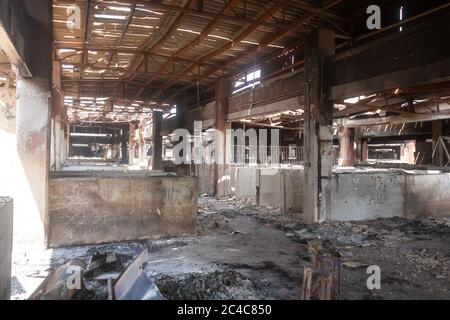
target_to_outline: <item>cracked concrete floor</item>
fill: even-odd
[[[360,222],[334,222],[311,226],[303,225],[300,214],[282,215],[274,208],[266,207],[258,208],[250,203],[236,201],[232,199],[219,201],[213,198],[201,197],[199,201],[198,237],[151,241],[145,241],[54,249],[45,251],[15,252],[13,264],[13,299],[27,298],[53,267],[61,265],[73,258],[79,258],[87,262],[96,250],[135,256],[145,248],[149,249],[151,259],[146,268],[146,273],[157,281],[158,285],[168,287],[161,289],[173,298],[244,299],[298,299],[307,252],[306,242],[311,239],[322,239],[326,248],[339,252],[342,257],[341,286],[341,299],[450,299],[450,219],[383,219]],[[368,265],[378,265],[381,269],[381,290],[369,291],[365,283],[369,275],[365,273]],[[212,285],[211,281],[221,281],[221,286]]]

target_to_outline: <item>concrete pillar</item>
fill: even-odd
[[[136,125],[134,124],[130,124],[129,137],[129,163],[132,164],[134,163],[135,153],[135,135]]]
[[[228,100],[231,88],[231,84],[230,79],[224,78],[217,80],[215,96],[215,117],[216,139],[216,162],[214,166],[215,195],[218,197],[222,197],[226,195],[227,187],[229,181],[227,173],[227,165],[226,160],[227,156],[226,145],[226,131],[231,127],[227,122]]]
[[[339,127],[339,139],[340,149],[338,162],[338,166],[343,167],[350,167],[354,166],[355,160],[355,150],[354,146],[355,142],[355,128]]]
[[[368,143],[367,139],[362,139],[361,142],[361,149],[360,147],[361,153],[361,161],[362,163],[366,163],[368,160]]]
[[[405,146],[404,151],[405,161],[409,164],[415,164],[415,157],[416,145],[416,141],[414,140],[407,140],[409,141],[405,141]]]
[[[130,138],[129,134],[130,130],[129,126],[125,126],[122,130],[121,141],[122,157],[121,162],[123,164],[130,164],[129,147],[129,138]]]
[[[357,127],[359,128],[355,128],[355,134],[354,138],[355,142],[355,163],[360,163],[361,161],[361,139],[362,141],[361,135],[362,133],[361,128]]]
[[[152,134],[153,140],[153,149],[152,166],[152,170],[163,170],[162,157],[162,137],[161,132],[162,128],[163,112],[159,111],[153,111],[153,130]]]
[[[438,145],[435,153],[433,159],[432,164],[435,166],[439,167],[443,167],[444,165],[444,150],[442,145],[439,141],[443,134],[443,121],[441,120],[437,120],[432,122],[432,139],[433,137],[432,150],[434,151],[436,147],[436,143]]]
[[[52,170],[59,171],[61,170],[63,164],[67,158],[66,156],[67,116],[66,109],[64,105],[64,92],[62,91],[61,78],[61,61],[53,61],[52,92],[52,102],[51,125],[51,152],[50,165]]]
[[[332,119],[332,104],[327,98],[328,89],[327,80],[324,76],[325,72],[325,62],[326,58],[334,55],[335,42],[333,30],[316,29],[307,37],[305,47],[305,80],[306,84],[305,97],[305,122],[304,126],[305,138],[304,148],[305,160],[304,193],[304,219],[305,223],[311,224],[320,222],[331,216],[331,189],[332,167],[333,140]]]
[[[146,146],[144,132],[146,124],[146,120],[144,119],[142,120],[141,121],[139,127],[139,141],[140,153],[139,161],[142,165],[143,164],[146,158]]]
[[[26,227],[30,229],[26,234],[30,241],[34,243],[41,241],[41,243],[47,242],[44,235],[48,229],[48,178],[50,163],[50,120],[51,110],[49,98],[50,97],[49,82],[47,79],[37,78],[30,80],[18,76],[16,94],[17,92],[17,113],[16,132],[18,153],[24,174],[24,180],[20,180],[18,187],[19,189],[15,199],[18,216],[23,220],[16,223],[23,223],[24,236]]]

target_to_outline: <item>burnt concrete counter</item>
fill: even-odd
[[[325,218],[331,220],[348,221],[367,220],[398,217],[406,218],[427,217],[450,217],[450,173],[439,170],[412,170],[359,167],[357,168],[334,168],[331,184],[331,215]],[[231,166],[231,188],[237,198],[255,198],[259,191],[259,204],[280,207],[282,212],[303,213],[303,181],[304,169],[300,167],[291,167],[267,168],[255,166]]]
[[[143,239],[155,239],[169,237],[189,236],[196,235],[198,190],[198,181],[195,177],[179,176],[164,173],[142,172],[104,172],[55,172],[51,174],[49,186],[50,200],[49,247],[55,247],[86,244],[94,244]]]

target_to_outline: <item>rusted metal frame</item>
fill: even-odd
[[[265,40],[258,46],[252,50],[249,50],[245,53],[224,63],[224,67],[227,67],[251,55],[261,49],[267,46],[285,35],[291,31],[295,30],[297,27],[302,25],[312,18],[313,18],[318,14],[312,13],[291,23],[289,26],[289,30],[285,31],[281,31]],[[333,1],[329,1],[324,5],[323,10],[328,10],[344,0],[335,0]],[[187,86],[183,87],[168,98],[168,101],[170,101],[178,95],[182,91],[189,89],[192,85]],[[209,76],[218,70],[213,70],[206,73],[206,76]],[[282,49],[281,52],[284,52],[284,49]]]
[[[121,43],[126,34],[133,19],[136,7],[136,4],[134,0],[133,0],[131,4],[131,9],[123,30],[120,37],[116,42],[114,46],[114,50],[117,50],[118,47]],[[118,59],[118,55],[117,51],[115,52],[111,52],[110,55],[107,65],[106,70],[109,71],[114,56],[116,56],[116,59]],[[102,83],[104,79],[104,75],[103,73],[102,78]],[[102,86],[102,84],[100,81],[100,86]],[[99,90],[100,91],[101,87]]]
[[[323,17],[335,30],[341,33],[341,35],[338,35],[336,32],[336,36],[338,36],[341,38],[346,38],[347,40],[351,40],[352,38],[352,37],[351,33],[343,28],[337,23],[328,17]]]
[[[272,73],[268,74],[263,77],[249,81],[242,85],[232,89],[234,90],[238,90],[243,87],[249,84],[260,81],[261,82],[265,81],[273,77],[282,75],[286,73],[292,72],[291,69],[303,66],[304,64],[304,60],[301,60],[290,66],[283,69],[278,70]],[[215,85],[208,87],[203,91],[203,93],[208,92],[214,89]],[[236,109],[237,110],[240,108]]]
[[[216,18],[202,31],[203,32],[187,45],[182,48],[175,53],[168,59],[164,65],[165,66],[169,65],[175,58],[181,55],[190,50],[194,47],[208,35],[213,29],[220,20]],[[230,0],[221,11],[222,14],[230,11],[232,7],[236,6],[241,0]],[[148,85],[158,77],[151,77],[139,91],[137,96],[140,96],[147,85]],[[157,73],[161,72],[159,69]]]
[[[188,81],[197,80],[195,81],[200,80],[208,82],[212,82],[216,81],[216,78],[208,77],[206,77],[196,74],[191,75],[193,76],[185,75],[179,79],[182,80]],[[154,72],[150,73],[144,73],[145,76],[151,76],[166,77],[177,76],[177,74],[173,73],[162,74]]]
[[[266,64],[270,61],[288,53],[292,51],[293,50],[295,50],[304,45],[304,39],[300,39],[300,40],[292,43],[282,49],[281,52],[278,51],[267,56],[265,56],[257,61],[256,64],[257,67],[253,66],[252,68],[247,68],[243,73],[242,71],[232,77],[233,80],[236,80],[242,77],[250,72],[255,69],[261,67]],[[297,64],[296,62],[295,64],[291,66],[293,66]]]
[[[83,52],[78,51],[76,52],[71,54],[67,56],[63,57],[60,59],[58,60],[62,62],[63,61],[79,54]]]
[[[235,11],[233,7],[230,8],[231,12],[235,15],[233,16],[240,18],[239,14]],[[225,0],[222,0],[222,2],[226,5],[228,5],[229,1]]]
[[[117,54],[120,53],[130,53],[138,55],[140,57],[145,54],[151,56],[160,57],[166,59],[170,58],[171,56],[155,52],[141,51],[130,49],[117,49],[117,50],[105,48],[97,47],[92,47],[90,46],[85,49],[88,50],[103,52],[113,52]],[[82,53],[82,48],[79,48],[67,46],[63,46],[61,47],[56,47],[56,49],[60,48],[78,50],[78,52],[71,54],[70,57],[74,55]],[[195,63],[195,60],[180,56],[173,59],[176,61],[182,61],[190,63]],[[221,65],[209,62],[205,62],[200,64],[200,66],[205,67],[218,67]],[[231,71],[237,71],[238,69],[232,67],[227,69]],[[70,58],[68,56],[63,59]]]
[[[169,32],[165,33],[161,39],[157,43],[157,44],[150,49],[146,50],[150,44],[154,37],[150,36],[140,47],[138,51],[140,51],[142,56],[147,52],[151,52],[153,48],[154,48],[162,41],[166,41],[173,31],[173,27],[180,23],[183,18],[185,13],[179,10],[180,14],[179,15],[170,27]],[[122,78],[127,78],[131,80],[135,76],[139,69],[133,72],[131,67],[130,69],[132,72],[130,76],[128,71],[124,74]],[[170,17],[170,13],[176,10],[169,10],[166,15],[165,19],[160,23],[160,27],[164,25]],[[185,8],[189,8],[193,4],[194,0],[190,0],[186,3]],[[139,55],[136,55],[135,59],[133,59],[129,66],[135,65],[137,59],[139,59]],[[145,3],[145,5],[149,5],[152,3]]]
[[[277,1],[259,17],[255,23],[254,23],[248,28],[239,34],[232,42],[225,45],[201,57],[198,61],[203,62],[210,59],[220,55],[225,52],[233,48],[237,44],[238,44],[252,33],[261,26],[262,22],[266,21],[268,19],[279,10],[283,7],[282,1]],[[169,87],[177,80],[176,76],[164,84],[158,91],[155,98],[159,98],[158,97],[164,89]],[[180,75],[184,75],[197,67],[197,64],[193,64],[191,67],[183,71]],[[209,73],[208,76],[209,76],[214,73]]]
[[[155,61],[155,63],[161,67],[164,65],[164,64],[154,58],[154,55],[153,55],[149,53],[148,52],[147,56],[150,56],[153,61]],[[164,68],[167,73],[171,73],[170,72],[168,69]],[[148,71],[145,72],[148,73]]]
[[[238,90],[250,84],[257,82],[262,82],[267,80],[273,77],[281,75],[286,73],[293,72],[292,69],[294,69],[298,67],[304,66],[305,61],[301,60],[283,69],[278,70],[257,79],[251,80],[252,81],[247,81],[243,84],[242,85],[232,89],[234,90]]]
[[[439,137],[437,142],[432,152],[432,159],[434,159],[438,148],[442,148],[447,158],[447,162],[445,166],[447,168],[450,163],[450,155],[446,145],[444,141],[442,136],[440,137]]]
[[[367,104],[371,102],[376,99],[379,95],[376,96],[370,97],[362,100],[354,104],[346,103],[342,101],[337,102],[337,103],[346,105],[347,107],[352,108],[350,107],[366,108],[366,110],[361,110],[354,112],[350,114],[334,117],[335,118],[343,118],[360,114],[375,110],[380,110],[397,113],[398,114],[408,116],[416,116],[420,114],[412,112],[401,110],[395,108],[401,107],[405,102],[396,103],[391,105],[390,106],[386,96],[386,106],[372,106]],[[343,109],[341,113],[346,111],[348,109]]]
[[[229,15],[225,13],[216,13],[205,11],[199,11],[194,9],[184,8],[181,7],[144,1],[141,0],[136,3],[141,4],[156,9],[180,12],[195,16],[202,18],[208,18],[228,21],[234,23],[241,25],[244,24],[251,24],[256,22],[257,20]],[[282,24],[277,24],[265,21],[262,25],[267,27],[281,29],[285,29],[289,27]]]
[[[81,64],[79,72],[79,79],[82,79],[82,77],[84,70],[84,66],[86,63],[87,58],[86,51],[86,44],[89,25],[90,10],[91,0],[86,0],[85,3],[86,9],[85,7],[84,25],[85,31],[84,29],[82,48],[83,46],[83,53],[81,59]],[[79,88],[78,98],[79,97],[81,96],[81,88]]]
[[[290,0],[282,0],[286,5],[292,7],[306,11],[310,13],[314,13],[323,17],[327,17],[335,19],[335,20],[347,23],[348,22],[348,18],[341,16],[338,14],[334,12],[326,11],[327,10],[321,7],[317,6],[316,6],[310,3],[304,2],[300,3],[294,2]],[[323,6],[326,8],[331,4],[327,3]]]
[[[435,97],[436,111],[437,112],[439,113],[440,111],[440,107],[439,98],[437,97]]]
[[[371,32],[355,38],[350,41],[345,42],[336,47],[337,49],[341,49],[346,47],[351,44],[353,45],[361,41],[392,29],[400,27],[410,23],[414,21],[425,17],[448,8],[450,8],[450,3],[448,3],[417,15],[398,22],[378,30],[373,31]]]
[[[183,13],[181,13],[175,20],[171,25],[168,30],[161,39],[159,39],[157,43],[152,46],[148,51],[151,52],[160,48],[172,35],[178,28],[182,23],[185,18],[186,18],[187,14]],[[194,0],[189,0],[187,4],[186,5],[187,8],[191,7],[195,2]],[[149,39],[143,46],[144,49],[148,48],[149,42],[153,39]]]

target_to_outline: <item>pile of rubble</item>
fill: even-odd
[[[253,282],[239,272],[233,271],[217,271],[209,273],[203,273],[185,274],[177,276],[170,276],[166,275],[158,277],[155,281],[160,289],[162,294],[166,297],[173,300],[222,300],[265,299],[257,291]]]
[[[29,298],[31,300],[102,300],[106,299],[111,300],[162,300],[164,299],[159,290],[152,279],[148,278],[144,271],[146,263],[149,261],[149,254],[146,249],[135,259],[127,264],[128,257],[122,257],[113,253],[103,253],[97,252],[92,256],[90,261],[87,266],[81,259],[75,259],[70,261],[53,271],[49,275]]]

